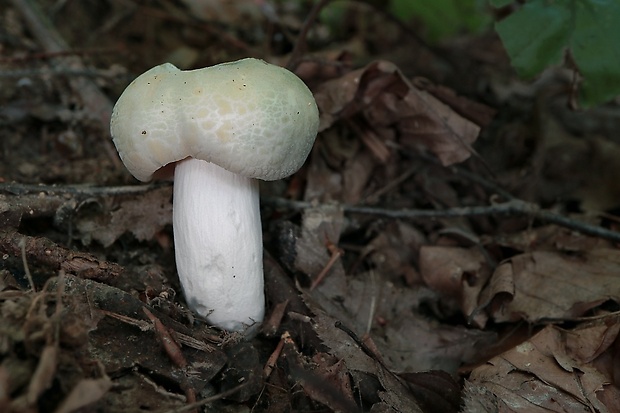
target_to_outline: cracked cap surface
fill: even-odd
[[[154,172],[166,164],[192,157],[211,162],[240,175],[266,180],[276,180],[290,175],[300,168],[309,154],[317,133],[319,121],[318,111],[313,95],[304,83],[293,73],[281,67],[250,58],[196,70],[182,71],[169,63],[156,66],[138,77],[125,89],[114,108],[111,120],[111,134],[122,161],[133,176],[142,181],[150,180]]]

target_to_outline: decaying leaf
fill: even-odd
[[[426,284],[434,290],[439,292],[445,297],[454,301],[467,316],[471,316],[478,306],[478,297],[490,274],[490,269],[486,258],[479,248],[475,247],[467,249],[455,247],[433,246],[423,246],[420,250],[420,272]],[[486,315],[479,313],[474,316],[477,325],[483,326],[486,321]]]
[[[425,147],[437,156],[445,166],[465,160],[474,152],[470,145],[476,140],[480,128],[460,115],[427,92],[416,89],[394,64],[386,61],[376,61],[361,69],[350,72],[339,78],[324,83],[314,96],[321,111],[320,131],[325,130],[340,119],[350,119],[355,115],[361,114],[365,120],[363,139],[367,145],[382,135],[381,131],[396,129],[399,143],[414,148]],[[372,151],[377,154],[382,153],[376,148]]]
[[[331,205],[323,205],[316,208],[306,209],[303,214],[303,218],[301,236],[296,241],[296,249],[297,254],[295,262],[295,268],[311,276],[321,271],[329,259],[329,254],[327,248],[327,241],[337,245],[341,233],[343,222],[343,212],[340,206],[335,204]]]
[[[320,207],[305,210],[303,216],[301,235],[296,241],[296,251],[295,268],[306,274],[314,281],[319,274],[326,269],[331,257],[328,249],[328,245],[337,245],[343,227],[343,212],[341,206],[328,204]],[[324,277],[316,289],[323,292],[329,297],[337,297],[346,289],[346,285],[344,269],[340,260],[332,263]]]
[[[420,406],[407,386],[373,358],[364,352],[356,342],[342,330],[334,327],[336,320],[318,308],[312,309],[316,315],[313,319],[313,327],[319,337],[330,350],[329,354],[343,360],[348,369],[370,374],[378,379],[383,389],[378,395],[383,401],[397,412],[406,413],[422,413]]]
[[[466,328],[461,326],[448,326],[423,316],[415,311],[423,303],[437,300],[437,296],[431,291],[425,288],[411,288],[398,286],[391,282],[383,280],[376,274],[369,272],[347,280],[346,288],[338,292],[339,296],[338,300],[328,299],[317,290],[308,293],[312,298],[304,296],[312,312],[323,311],[342,322],[360,336],[366,333],[370,335],[388,367],[399,372],[415,372],[438,369],[454,373],[463,362],[473,361],[477,353],[495,340],[495,333]]]
[[[97,379],[84,379],[80,380],[63,401],[55,413],[70,413],[95,402],[103,397],[106,392],[108,392],[112,385],[112,381],[107,377]]]
[[[460,410],[461,398],[460,394],[461,392],[460,387],[453,378],[447,373],[443,371],[430,371],[419,373],[403,373],[398,375],[405,380],[424,408],[425,413],[441,413],[456,412]]]
[[[292,342],[285,342],[283,353],[287,362],[289,373],[296,382],[300,384],[306,394],[311,398],[338,412],[355,412],[359,410],[355,401],[351,385],[351,379],[342,360],[335,362],[333,357],[326,354],[316,354],[311,363],[300,354]]]
[[[51,385],[56,372],[58,362],[59,348],[55,345],[47,345],[42,351],[39,360],[36,370],[35,370],[28,387],[27,398],[28,405],[34,405],[44,391],[48,389]]]
[[[165,187],[138,195],[121,203],[119,207],[109,214],[101,215],[96,219],[85,217],[78,221],[77,227],[82,235],[82,239],[87,241],[93,239],[99,242],[104,246],[109,246],[126,232],[130,232],[140,241],[145,241],[153,239],[154,235],[167,225],[172,223],[172,216],[171,187]]]
[[[559,252],[539,251],[518,255],[503,263],[495,270],[489,285],[481,295],[481,302],[488,302],[492,298],[490,310],[492,317],[499,322],[514,321],[522,318],[531,322],[543,319],[567,319],[578,317],[607,300],[620,301],[620,284],[617,279],[620,272],[620,250],[608,248],[598,248],[578,254],[564,254]]]
[[[468,393],[474,392],[491,402],[498,403],[505,408],[499,411],[524,412],[588,412],[595,411],[605,413],[613,411],[610,404],[605,405],[600,401],[603,394],[608,393],[607,399],[620,400],[620,393],[617,387],[610,385],[610,379],[594,367],[577,359],[578,354],[566,345],[570,336],[581,336],[586,337],[592,333],[589,327],[573,331],[565,331],[553,326],[548,326],[529,340],[506,352],[490,360],[484,365],[474,369],[469,379]],[[591,342],[590,351],[603,342]],[[469,399],[466,403],[471,405],[479,402]]]

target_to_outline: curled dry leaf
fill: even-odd
[[[401,144],[414,148],[425,147],[436,155],[445,166],[465,160],[474,152],[470,145],[476,140],[480,129],[477,125],[461,116],[429,93],[418,89],[406,78],[394,64],[386,61],[376,61],[361,69],[353,71],[341,77],[324,83],[316,92],[315,97],[321,113],[320,131],[327,129],[340,119],[350,119],[355,115],[361,114],[365,120],[364,129],[374,136],[384,136],[381,131],[396,130]],[[379,154],[376,147],[372,151]]]
[[[417,78],[413,79],[412,83],[421,90],[427,91],[444,103],[448,105],[461,115],[475,123],[479,126],[484,127],[488,126],[497,112],[497,110],[479,102],[473,101],[457,94],[454,90],[442,85],[435,84],[425,78]]]
[[[567,346],[571,336],[587,337],[593,333],[589,327],[579,330],[565,331],[550,325],[524,343],[490,360],[484,365],[473,370],[468,383],[468,393],[473,393],[504,406],[504,411],[523,412],[584,412],[595,411],[604,413],[616,411],[620,393],[617,387],[610,385],[610,379],[590,364],[583,363],[574,349]],[[605,341],[590,341],[587,352],[591,352]],[[601,400],[615,400],[615,405],[605,405]],[[468,399],[465,405],[472,405],[481,401]]]
[[[498,322],[505,322],[523,319],[533,322],[543,319],[568,319],[581,316],[587,311],[608,300],[620,301],[620,284],[617,277],[620,272],[620,251],[609,248],[598,248],[578,254],[565,254],[549,251],[536,251],[516,256],[501,264],[495,271],[487,287],[481,294],[480,303],[490,303],[490,314]]]
[[[420,272],[425,282],[429,287],[458,304],[461,310],[465,315],[470,316],[475,312],[478,305],[478,297],[490,274],[490,270],[485,256],[480,249],[475,247],[467,249],[455,247],[433,246],[423,246],[420,250]],[[475,317],[476,325],[483,326],[487,317],[480,313]]]

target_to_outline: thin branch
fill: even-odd
[[[205,405],[229,396],[239,391],[247,385],[247,383],[243,383],[239,385],[216,395],[208,398],[203,399],[194,403],[192,403],[182,407],[170,410],[167,410],[161,413],[181,413],[191,411],[191,410]]]
[[[88,196],[100,196],[104,195],[108,196],[137,194],[149,192],[156,189],[164,187],[171,186],[172,182],[159,182],[155,183],[142,185],[116,186],[106,187],[94,186],[89,184],[77,185],[52,185],[32,184],[10,183],[0,183],[0,192],[7,192],[15,195],[38,194],[42,193],[51,194],[64,194]]]
[[[302,55],[306,52],[307,46],[307,37],[310,29],[313,25],[320,12],[331,0],[318,0],[314,5],[304,22],[301,31],[295,44],[287,65],[287,69],[294,71],[299,64]]]
[[[585,223],[541,208],[535,204],[512,198],[508,202],[487,206],[458,207],[441,210],[403,209],[399,210],[369,206],[347,205],[342,205],[344,212],[378,216],[394,219],[432,219],[500,215],[514,215],[527,216],[545,223],[550,223],[565,227],[580,233],[597,237],[614,242],[620,242],[620,233],[598,226]],[[144,193],[172,184],[165,182],[146,185],[107,187],[97,187],[85,185],[34,185],[11,183],[0,183],[0,190],[17,195],[36,193],[69,194],[91,196],[108,196]],[[279,198],[264,198],[261,202],[271,206],[295,210],[303,210],[317,206],[310,202],[296,201]]]
[[[565,227],[580,233],[597,237],[614,242],[620,242],[620,233],[572,219],[565,216],[541,209],[538,205],[515,199],[504,203],[486,206],[459,207],[439,210],[403,209],[398,210],[366,206],[345,205],[341,206],[346,213],[354,213],[378,216],[394,219],[432,219],[497,215],[517,215],[528,216],[541,222],[554,224]],[[263,202],[272,206],[298,210],[308,209],[317,206],[310,202],[285,200],[287,199],[266,198]]]
[[[0,251],[14,257],[20,257],[25,256],[29,262],[47,267],[56,270],[63,270],[71,274],[75,274],[80,277],[103,282],[111,282],[123,272],[123,267],[113,262],[103,260],[89,253],[74,251],[61,246],[43,237],[31,237],[10,229],[1,229],[0,234]]]
[[[444,168],[448,168],[454,175],[459,176],[479,185],[489,191],[493,192],[507,200],[517,199],[512,194],[504,189],[494,181],[490,180],[463,167],[456,165],[451,165],[447,167],[441,164],[438,158],[434,156],[420,152],[415,152],[405,148],[401,145],[393,143],[388,143],[390,147],[391,147],[411,158],[420,159],[425,162]]]

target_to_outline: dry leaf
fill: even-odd
[[[29,405],[35,405],[40,395],[51,386],[53,379],[55,375],[58,362],[58,356],[59,350],[57,345],[46,345],[41,353],[37,367],[29,383],[27,395],[27,400]]]
[[[533,322],[543,319],[568,319],[581,316],[589,310],[610,299],[620,302],[620,250],[606,248],[598,248],[579,254],[568,255],[557,252],[539,251],[518,255],[503,263],[498,267],[492,277],[489,285],[482,294],[481,302],[489,302],[489,297],[493,299],[490,310],[492,316],[498,323],[523,319]]]
[[[343,360],[335,361],[333,357],[323,353],[318,353],[313,357],[313,361],[318,365],[313,370],[303,366],[299,359],[301,358],[299,354],[295,357],[287,357],[289,367],[291,376],[299,383],[309,397],[329,407],[333,410],[339,412],[357,412],[359,409],[356,404],[351,384],[351,380]]]
[[[370,134],[385,136],[380,131],[394,129],[399,133],[400,144],[416,148],[422,146],[434,153],[445,166],[465,160],[474,152],[470,145],[477,139],[480,128],[459,115],[453,110],[428,93],[415,88],[409,80],[405,78],[395,65],[386,61],[376,61],[359,70],[353,71],[341,77],[324,83],[314,95],[321,112],[320,131],[325,130],[340,119],[351,119],[354,115],[361,114],[365,120],[362,139],[369,139]],[[374,147],[365,142],[369,148],[381,158],[381,144]]]
[[[55,411],[55,413],[70,413],[95,402],[104,396],[112,386],[112,381],[107,377],[97,379],[83,379],[79,381]]]
[[[341,207],[337,205],[326,204],[316,208],[306,209],[303,214],[301,237],[296,240],[295,247],[296,251],[295,268],[309,276],[314,281],[316,277],[326,266],[332,257],[327,248],[329,243],[337,246],[343,226],[343,212]],[[341,260],[337,260],[333,264],[325,277],[317,287],[317,291],[324,293],[327,297],[331,298],[344,295],[346,288],[345,275]]]
[[[473,370],[469,379],[470,385],[488,390],[493,395],[489,398],[496,398],[511,412],[588,412],[595,411],[603,413],[610,412],[597,396],[608,391],[616,400],[619,393],[617,388],[609,386],[609,379],[591,365],[576,360],[572,351],[566,349],[566,337],[573,334],[586,335],[590,334],[589,329],[567,332],[553,326],[549,326],[524,343],[490,360],[484,365]]]
[[[145,241],[153,239],[154,235],[167,225],[172,223],[172,207],[171,196],[172,190],[169,186],[138,195],[121,203],[119,207],[109,214],[101,215],[96,219],[83,217],[77,222],[77,227],[82,235],[82,239],[86,241],[93,239],[100,242],[105,247],[109,246],[126,232],[130,232],[140,241]]]
[[[334,327],[336,320],[328,315],[315,305],[311,305],[313,311],[316,315],[313,319],[313,328],[326,346],[330,349],[329,354],[343,360],[349,370],[354,370],[370,374],[378,379],[385,390],[378,395],[384,402],[397,412],[404,413],[423,413],[413,395],[409,389],[375,360],[365,353],[353,339],[340,329]],[[311,301],[307,296],[307,302]]]
[[[471,316],[478,306],[478,297],[490,274],[490,270],[485,256],[478,247],[468,248],[433,246],[423,246],[420,250],[420,272],[426,284],[431,288],[446,297],[455,301],[466,316]],[[487,317],[478,317],[477,324],[483,326]]]

